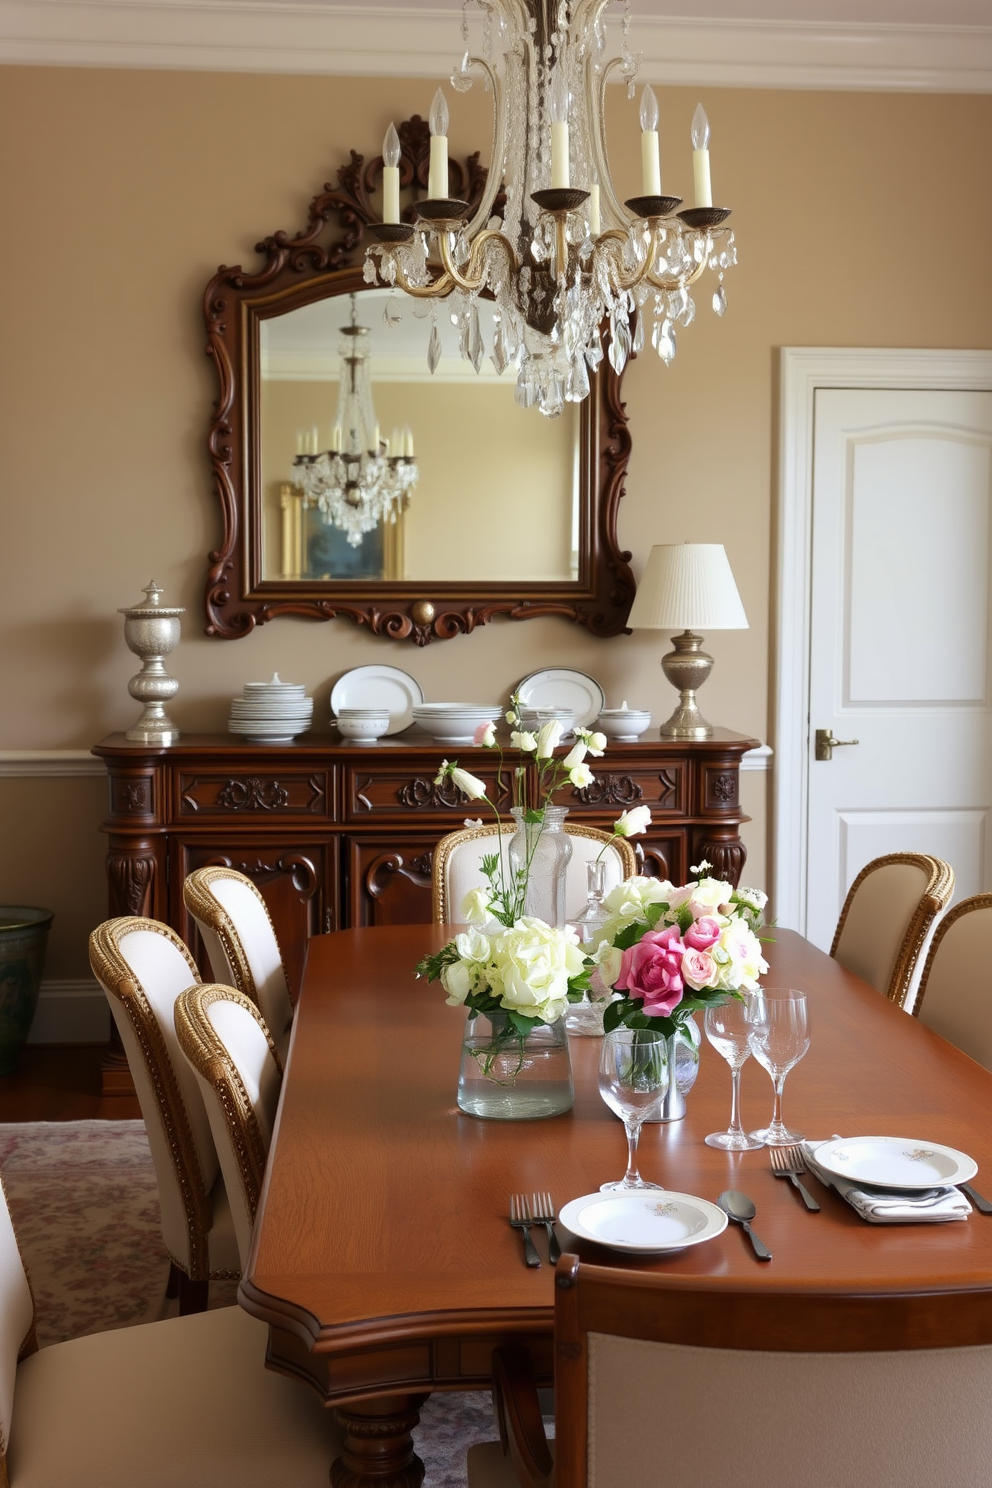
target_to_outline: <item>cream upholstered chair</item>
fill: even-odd
[[[229,1201],[199,1087],[179,1048],[175,1032],[174,1007],[178,995],[199,978],[186,946],[168,926],[149,919],[127,917],[106,921],[89,936],[90,967],[105,990],[128,1060],[149,1139],[159,1192],[163,1238],[178,1279],[181,1314],[206,1308],[209,1279],[240,1275],[240,1259]]]
[[[498,1412],[511,1452],[507,1458],[499,1442],[476,1445],[468,1451],[469,1488],[648,1488],[664,1482],[694,1488],[733,1482],[734,1488],[843,1488],[852,1483],[878,1488],[932,1488],[932,1484],[985,1485],[992,1446],[992,1297],[968,1293],[913,1297],[746,1291],[717,1277],[665,1276],[589,1266],[566,1254],[557,1267],[555,1297],[556,1400],[554,1458],[547,1447],[526,1350],[497,1350],[494,1360]]]
[[[875,859],[863,868],[852,883],[841,912],[830,953],[836,960],[900,1006],[905,1005],[919,957],[938,915],[943,911],[953,892],[954,874],[950,866],[939,858],[917,853],[897,853]]]
[[[988,1069],[992,1069],[992,1021],[989,1016],[988,968],[992,961],[992,894],[984,893],[965,899],[950,909],[937,926],[924,967],[914,1013],[918,1019]]]
[[[235,870],[217,865],[194,870],[183,883],[184,905],[197,923],[217,982],[232,985],[257,1004],[280,1054],[285,1052],[293,1017],[293,1006],[275,930],[261,894],[249,878]]]
[[[298,1488],[326,1488],[330,1465],[343,1443],[329,1413],[306,1387],[264,1368],[267,1326],[236,1307],[95,1334],[37,1350],[34,1338],[34,1306],[3,1192],[0,1187],[0,1482],[12,1488],[191,1488],[269,1488],[282,1484]]]
[[[493,824],[477,828],[465,828],[451,833],[441,839],[434,851],[432,862],[432,910],[435,923],[457,922],[461,915],[461,906],[466,893],[484,882],[481,870],[482,858],[496,850],[494,839],[499,837],[501,851],[505,852],[514,829]],[[566,881],[566,918],[572,918],[580,914],[587,901],[586,864],[603,851],[607,892],[622,881],[637,874],[635,851],[628,840],[589,826],[567,823],[565,828],[572,846]]]
[[[190,988],[176,1000],[175,1017],[178,1042],[200,1086],[232,1209],[243,1271],[247,1264],[253,1226],[265,1169],[282,1079],[282,1063],[255,1003],[234,989],[216,984],[201,984]]]

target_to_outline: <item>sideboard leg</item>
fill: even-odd
[[[413,1451],[412,1432],[419,1422],[419,1409],[429,1396],[421,1394],[376,1399],[334,1408],[335,1419],[345,1432],[345,1447],[342,1456],[332,1464],[330,1476],[332,1488],[419,1488],[424,1479],[424,1464]]]

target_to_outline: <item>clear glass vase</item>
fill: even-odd
[[[580,944],[589,955],[599,943],[602,929],[608,917],[604,904],[606,875],[606,863],[600,859],[587,863],[587,902],[582,912],[567,923],[578,935]],[[582,1001],[571,1006],[565,1018],[567,1031],[572,1035],[603,1036],[603,1013],[613,993],[600,981],[598,971],[593,970],[590,992],[585,994]]]
[[[572,1107],[574,1095],[567,1036],[563,1018],[550,1025],[539,1025],[524,1037],[517,1033],[506,1014],[496,1011],[467,1019],[458,1080],[457,1103],[461,1111],[478,1118],[501,1120],[535,1120],[563,1113]]]
[[[550,926],[560,928],[565,925],[566,877],[572,846],[563,828],[568,807],[546,806],[537,821],[526,821],[524,807],[511,807],[516,829],[508,845],[510,871],[516,884],[524,883],[525,889],[519,914],[538,918]]]
[[[691,1014],[677,1032],[668,1038],[667,1045],[669,1068],[674,1074],[658,1115],[648,1118],[645,1124],[672,1121],[683,1119],[686,1113],[686,1096],[694,1084],[698,1075],[701,1039],[700,1029]]]

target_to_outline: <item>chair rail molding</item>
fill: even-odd
[[[0,0],[0,62],[18,64],[435,78],[446,76],[461,50],[458,8],[334,3],[318,5],[270,0],[91,0]],[[933,92],[992,92],[992,27],[835,21],[823,22],[678,18],[635,15],[634,44],[642,54],[641,79],[669,85]],[[619,36],[619,24],[610,22],[611,42]]]
[[[777,547],[773,556],[777,599],[773,736],[776,764],[773,774],[772,891],[777,923],[805,934],[807,885],[807,809],[809,786],[809,674],[814,411],[815,392],[825,388],[992,390],[992,352],[963,350],[784,347],[780,351]]]
[[[48,749],[44,750],[0,750],[0,778],[75,777],[97,777],[106,775],[105,764],[86,750],[72,750]]]

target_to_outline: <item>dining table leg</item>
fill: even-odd
[[[330,1479],[333,1488],[420,1488],[425,1473],[424,1464],[414,1451],[412,1433],[419,1422],[419,1410],[428,1398],[427,1394],[393,1396],[355,1402],[334,1409],[335,1419],[345,1432],[344,1454],[332,1464]]]

